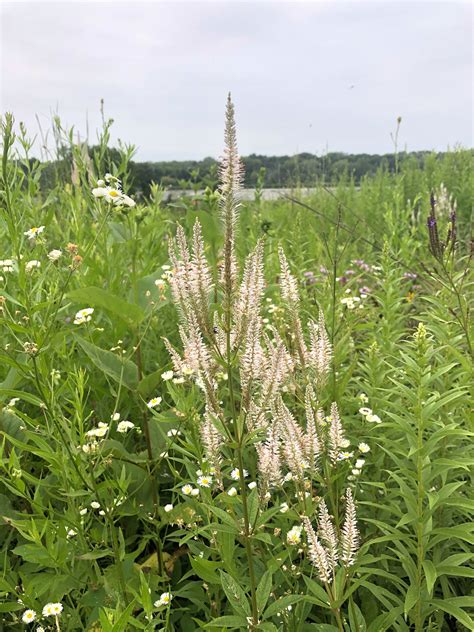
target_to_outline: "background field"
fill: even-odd
[[[197,427],[204,408],[201,390],[191,378],[162,375],[173,368],[163,338],[179,348],[178,315],[170,296],[168,246],[179,222],[190,236],[196,219],[200,221],[211,269],[217,271],[222,261],[222,229],[218,211],[219,193],[211,185],[202,193],[164,205],[164,189],[155,183],[133,208],[116,209],[93,197],[91,191],[107,172],[121,178],[125,193],[133,191],[129,149],[107,152],[107,130],[93,151],[61,139],[69,157],[48,168],[47,182],[41,177],[46,165],[29,158],[32,151],[26,132],[4,117],[0,236],[1,351],[0,390],[1,479],[0,484],[0,605],[5,630],[22,630],[24,609],[33,609],[44,628],[70,630],[151,630],[244,629],[251,586],[242,535],[228,524],[229,516],[239,516],[239,502],[226,493],[232,484],[229,460],[224,490],[199,488],[199,496],[186,495],[181,488],[188,482],[195,488],[204,457]],[[291,346],[292,334],[278,286],[281,275],[277,248],[281,245],[300,287],[302,319],[316,318],[322,308],[335,355],[321,406],[337,402],[352,456],[330,480],[339,495],[347,482],[355,494],[362,545],[340,604],[329,604],[307,557],[305,545],[290,547],[285,534],[301,520],[301,507],[288,487],[273,488],[262,528],[266,538],[253,540],[261,623],[257,630],[443,631],[472,629],[472,520],[470,430],[472,399],[472,278],[469,271],[471,251],[472,151],[462,149],[426,157],[422,165],[398,155],[392,174],[383,168],[354,182],[346,172],[327,188],[316,179],[311,197],[294,194],[278,201],[262,201],[263,177],[252,200],[242,203],[236,245],[240,264],[261,237],[264,241],[265,280],[263,316],[276,324]],[[456,204],[455,231],[442,254],[430,242],[427,225],[431,194],[435,196],[439,240],[445,242]],[[62,602],[61,616],[40,618],[45,602]],[[249,446],[245,454],[250,480],[258,480],[255,458]],[[95,448],[84,448],[100,422],[108,425]],[[93,308],[90,320],[74,324],[78,310]],[[124,434],[116,428],[120,420],[130,420],[135,427]],[[173,595],[169,604],[152,605],[167,591]],[[160,407],[150,410],[146,402],[160,395]],[[45,226],[35,239],[24,233]],[[370,407],[375,422],[358,411]],[[326,492],[317,483],[312,492],[316,497]],[[290,504],[287,512],[278,511],[283,502]],[[219,387],[226,396],[225,376]]]

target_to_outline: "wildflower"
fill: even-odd
[[[96,501],[92,501],[90,504],[90,506],[94,509],[99,509],[100,507],[100,503]]]
[[[288,482],[293,480],[293,474],[290,472],[288,472],[284,477],[284,482]]]
[[[345,451],[338,453],[337,459],[338,461],[350,459],[353,455],[353,452]]]
[[[351,490],[347,488],[346,493],[346,498],[345,519],[341,531],[341,539],[342,559],[346,566],[350,566],[354,563],[359,544],[359,534],[357,526],[356,510]]]
[[[69,529],[66,534],[67,538],[69,538],[73,537],[77,535],[77,531],[73,529]]]
[[[154,604],[155,607],[158,608],[169,604],[172,599],[172,597],[171,593],[167,592],[161,594],[160,598]]]
[[[237,494],[237,489],[235,487],[231,487],[228,491],[227,494],[232,497],[236,496]]]
[[[49,252],[47,256],[50,261],[55,262],[62,256],[62,251],[58,249],[53,249],[53,250]]]
[[[89,437],[97,437],[101,438],[105,436],[107,434],[109,427],[109,425],[105,423],[101,422],[99,422],[98,427],[86,432],[86,436]]]
[[[38,348],[36,344],[32,342],[24,342],[23,345],[24,351],[29,355],[34,356],[38,353]]]
[[[191,496],[196,497],[198,496],[200,492],[199,489],[195,488],[193,488],[191,492]]]
[[[357,469],[361,469],[365,463],[365,459],[357,459],[355,465],[355,466]]]
[[[361,470],[355,468],[351,470],[351,472],[353,476],[359,476],[361,474]]]
[[[179,430],[172,428],[174,429],[170,429],[167,433],[167,437],[174,437],[179,436],[182,434]]]
[[[166,504],[164,507],[164,511],[168,513],[172,511],[173,509],[173,505],[171,504]]]
[[[189,484],[185,484],[181,489],[181,490],[184,495],[189,495],[191,494],[193,489],[191,485]]]
[[[94,308],[85,308],[80,310],[76,313],[73,323],[76,324],[83,324],[92,320],[92,315],[94,312]]]
[[[239,480],[241,477],[240,470],[237,468],[236,468],[232,470],[230,476],[233,480]],[[243,478],[246,478],[248,475],[248,471],[244,469],[243,472]]]
[[[111,420],[114,421],[119,421],[120,417],[120,413],[117,412],[111,415]]]
[[[366,394],[364,393],[360,393],[358,397],[361,403],[368,403],[369,400]]]
[[[120,433],[124,434],[136,427],[135,426],[131,421],[127,420],[122,420],[117,426],[117,431]]]
[[[367,443],[361,442],[358,446],[359,451],[363,453],[367,453],[370,451],[370,447]]]
[[[22,621],[27,624],[31,623],[35,620],[37,615],[35,611],[31,609],[27,609],[23,614],[22,617]]]
[[[280,504],[280,509],[279,507],[280,513],[286,513],[289,509],[288,503],[286,502],[284,502]]]
[[[356,305],[361,301],[360,297],[356,296],[349,296],[342,299],[340,300],[341,304],[345,305],[349,310],[355,309]]]
[[[204,476],[199,476],[197,480],[197,483],[199,486],[208,488],[211,487],[212,483],[212,476],[208,476],[202,475]]]
[[[30,230],[24,232],[24,235],[28,237],[28,239],[32,240],[36,239],[38,235],[39,235],[44,231],[45,227],[46,226],[41,226],[39,227],[33,227],[29,229]]]
[[[324,583],[328,583],[331,579],[332,575],[332,571],[327,552],[319,540],[308,518],[304,516],[304,523],[308,544],[308,555],[313,565],[317,570],[319,577]]]
[[[371,409],[367,407],[363,407],[359,409],[359,413],[364,416],[367,417],[367,416],[372,414],[372,409]]]
[[[47,603],[43,608],[42,613],[44,617],[52,616],[56,616],[60,615],[63,610],[63,607],[61,603]]]
[[[166,281],[162,279],[156,279],[154,282],[155,286],[161,291],[163,291],[166,287]]]
[[[253,490],[254,489],[257,487],[257,483],[254,481],[248,484],[249,489]]]
[[[173,381],[174,384],[183,384],[185,381],[184,377],[176,377],[178,378],[174,378]]]
[[[42,627],[44,626],[39,626],[37,627],[35,632],[45,632],[45,628]]]
[[[366,416],[366,421],[370,422],[371,423],[378,423],[376,424],[382,423],[382,421],[380,417],[378,415],[374,414],[370,414]]]
[[[158,396],[153,398],[147,403],[147,407],[151,409],[154,408],[158,407],[162,400],[162,398]]]
[[[88,513],[88,509],[86,508],[82,508],[84,509],[79,510],[79,514],[82,516],[86,515]]]
[[[28,273],[32,272],[35,269],[39,269],[41,266],[41,262],[37,260],[31,260],[26,263],[25,267],[25,271]]]
[[[302,526],[294,526],[287,534],[287,543],[292,546],[294,546],[301,543],[301,538]]]
[[[162,381],[167,381],[172,379],[174,375],[174,371],[170,370],[165,372],[161,375],[161,378],[164,380]]]
[[[13,269],[14,263],[12,259],[6,259],[4,260],[0,260],[0,267],[2,270],[2,272],[13,272]]]

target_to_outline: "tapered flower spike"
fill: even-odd
[[[324,583],[329,583],[332,578],[332,571],[326,550],[322,545],[317,536],[308,518],[306,516],[302,519],[307,536],[308,546],[308,554],[310,559],[318,574],[320,580]]]
[[[313,320],[308,323],[310,335],[310,349],[308,353],[309,365],[314,368],[317,378],[318,387],[321,388],[324,384],[329,373],[332,356],[332,347],[326,331],[324,315],[321,309],[320,311],[317,325]]]
[[[234,110],[234,106],[229,92],[226,109],[225,136],[225,145],[224,154],[221,160],[220,173],[220,187],[221,197],[220,201],[221,211],[224,227],[224,250],[223,283],[225,296],[229,310],[231,300],[235,291],[237,274],[237,265],[235,253],[235,229],[240,206],[239,195],[244,173],[242,164],[238,154]]]
[[[321,451],[321,445],[312,404],[314,397],[314,392],[310,384],[308,385],[305,392],[306,431],[305,446],[306,456],[311,467],[317,466]]]
[[[220,465],[221,461],[221,455],[222,437],[214,424],[208,408],[207,407],[200,428],[201,440],[204,447],[206,457],[209,463],[215,470],[215,475],[217,483],[221,483]]]
[[[346,491],[346,496],[345,519],[341,531],[341,558],[345,566],[348,567],[354,564],[357,551],[358,551],[360,538],[357,523],[356,509],[351,490],[349,487]]]
[[[280,274],[280,285],[282,297],[287,307],[290,316],[291,322],[292,335],[294,336],[297,354],[297,359],[303,369],[306,363],[307,351],[306,344],[304,339],[302,326],[299,314],[299,307],[300,301],[298,289],[298,284],[296,279],[291,273],[288,262],[284,253],[283,249],[279,246]]]
[[[335,528],[324,499],[320,503],[319,508],[318,523],[319,531],[319,535],[324,544],[330,565],[333,571],[337,563],[338,557],[338,543]]]

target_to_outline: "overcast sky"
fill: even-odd
[[[332,151],[383,153],[393,150],[390,134],[401,115],[400,144],[409,149],[444,149],[457,143],[472,147],[473,8],[470,2],[397,1],[253,2],[216,1],[212,2],[3,2],[1,10],[1,110],[10,110],[36,132],[35,113],[46,128],[52,112],[58,112],[66,125],[74,124],[84,138],[88,119],[91,143],[100,120],[100,99],[104,98],[106,114],[114,119],[113,137],[138,145],[138,160],[199,158],[221,154],[223,117],[226,94],[231,89],[235,101],[241,153],[284,154]]]

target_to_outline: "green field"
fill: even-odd
[[[398,156],[393,174],[383,168],[356,183],[344,174],[331,190],[316,182],[314,195],[264,202],[257,187],[254,201],[238,203],[232,107],[228,103],[225,162],[220,187],[165,205],[159,184],[133,203],[129,148],[107,152],[108,128],[93,151],[73,143],[73,133],[62,138],[70,156],[56,169],[32,158],[37,148],[11,116],[3,117],[0,235],[0,544],[0,605],[2,630],[124,631],[133,630],[237,630],[302,632],[465,631],[473,629],[472,417],[473,281],[470,268],[473,188],[472,151],[460,149],[426,157],[423,164]],[[48,168],[48,187],[41,175]]]

